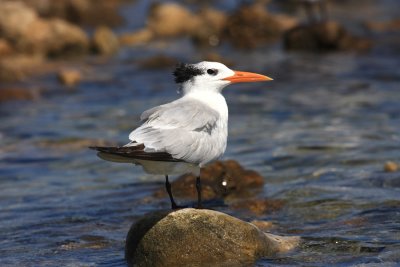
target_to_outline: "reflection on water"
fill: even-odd
[[[243,166],[259,171],[267,179],[263,194],[267,198],[285,200],[282,210],[257,218],[274,221],[276,233],[300,235],[305,241],[301,248],[289,254],[258,262],[259,266],[294,264],[320,266],[331,264],[395,263],[400,261],[400,173],[383,173],[383,162],[400,159],[400,92],[398,87],[400,80],[400,62],[392,50],[382,53],[384,45],[392,46],[391,38],[379,42],[372,52],[362,55],[339,53],[323,55],[285,53],[278,47],[247,52],[240,52],[221,47],[221,54],[233,55],[238,68],[267,74],[274,78],[274,83],[231,86],[224,91],[230,110],[230,133],[228,147],[225,158],[237,159]],[[170,208],[168,199],[156,200],[151,197],[154,191],[163,186],[161,177],[151,177],[130,165],[119,165],[101,161],[86,147],[94,142],[113,141],[124,144],[130,131],[137,125],[140,113],[146,108],[172,100],[176,90],[169,70],[150,71],[137,69],[129,60],[163,52],[156,47],[123,50],[117,60],[102,66],[92,66],[98,73],[99,79],[79,85],[76,91],[66,93],[50,78],[39,79],[33,82],[52,89],[48,97],[29,103],[16,102],[3,104],[0,108],[1,123],[0,130],[0,265],[81,266],[124,266],[123,253],[125,235],[132,222],[146,212]],[[188,42],[177,41],[169,44],[171,55],[182,59],[181,50],[196,56],[185,60],[198,61],[196,52]],[[245,216],[238,211],[228,211],[238,217]]]

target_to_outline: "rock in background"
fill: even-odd
[[[254,3],[256,4],[240,6],[228,19],[226,31],[228,40],[235,46],[239,48],[251,49],[265,43],[278,40],[285,31],[297,24],[297,20],[292,17],[284,15],[276,15],[269,13],[264,3]]]
[[[196,45],[203,46],[217,46],[224,40],[232,43],[235,47],[249,49],[269,42],[278,40],[283,33],[297,24],[297,19],[286,15],[276,15],[269,13],[264,3],[247,4],[240,6],[231,14],[209,7],[199,9],[197,12],[193,12],[187,8],[181,5],[173,3],[157,3],[152,6],[149,12],[146,24],[144,28],[131,33],[127,33],[121,36],[121,41],[127,45],[136,45],[145,43],[155,39],[166,38],[173,38],[185,36],[191,38]]]
[[[110,28],[103,26],[99,27],[98,27],[94,33],[92,41],[92,48],[96,54],[109,55],[116,53],[119,49],[119,40]]]
[[[369,49],[372,43],[367,39],[353,35],[340,24],[334,21],[325,21],[327,22],[322,22],[297,26],[286,32],[284,36],[284,45],[287,50],[299,50],[318,51],[316,52],[325,51],[352,50],[359,51],[364,51]]]
[[[34,10],[25,5],[21,2],[0,2],[0,37],[6,40],[14,48],[16,52],[28,54],[42,54],[48,56],[53,56],[64,55],[67,53],[73,54],[78,53],[83,53],[87,51],[89,46],[89,39],[85,32],[78,27],[60,19],[46,19],[40,18]]]
[[[22,2],[16,1],[5,1],[0,3],[0,80],[7,82],[22,80],[35,73],[39,74],[54,71],[54,68],[48,68],[46,65],[48,59],[61,58],[81,56],[89,51],[89,37],[80,27],[58,18],[45,19],[39,16],[36,11]]]
[[[120,5],[125,0],[52,0],[46,1],[40,0],[21,0],[27,5],[34,9],[41,17],[48,18],[59,18],[78,25],[93,26],[99,26],[106,25],[111,27],[120,26],[124,20],[119,14],[119,9]]]

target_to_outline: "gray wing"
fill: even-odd
[[[143,112],[141,119],[145,120],[143,125],[131,132],[129,139],[137,144],[144,144],[146,151],[150,152],[154,151],[161,152],[167,152],[177,159],[181,159],[190,162],[201,162],[205,154],[209,156],[216,153],[214,145],[210,140],[219,118],[219,113],[205,104],[197,100],[182,98],[171,103],[156,107]]]
[[[219,117],[218,112],[200,101],[192,99],[180,99],[173,102],[152,108],[143,112],[140,118],[146,124],[154,127],[167,128],[173,127],[174,128],[183,128],[189,130],[195,130],[199,131],[206,130],[208,131],[212,129]]]

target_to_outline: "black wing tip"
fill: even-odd
[[[88,148],[98,151],[98,156],[99,154],[103,155],[104,154],[120,156],[122,158],[128,158],[140,160],[160,161],[169,162],[182,162],[183,160],[173,158],[173,156],[166,152],[144,152],[143,150],[144,146],[120,147],[107,147],[91,146]],[[103,156],[99,158],[104,158]]]
[[[114,151],[120,148],[120,147],[103,146],[90,146],[87,148],[94,150],[102,152],[109,152],[113,150]]]
[[[90,146],[87,148],[94,150],[100,150],[98,149],[108,148],[106,147],[94,146]]]

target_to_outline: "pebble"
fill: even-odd
[[[64,69],[59,72],[57,78],[58,76],[58,80],[63,84],[67,86],[74,86],[78,84],[81,80],[82,79],[81,74],[78,70],[70,69]]]
[[[399,165],[396,163],[392,161],[389,161],[384,164],[384,171],[387,172],[395,172],[399,170]]]

